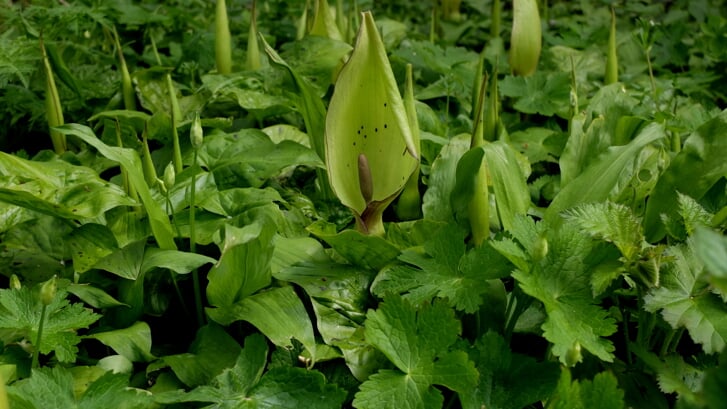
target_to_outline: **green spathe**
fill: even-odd
[[[383,233],[381,213],[402,189],[418,163],[418,154],[407,118],[406,111],[387,57],[385,49],[370,12],[364,12],[354,51],[339,75],[327,114],[325,135],[326,161],[332,188],[342,203],[354,212],[359,230],[366,233]]]

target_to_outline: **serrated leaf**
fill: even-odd
[[[637,258],[645,241],[640,221],[636,218],[630,208],[617,203],[608,202],[585,204],[567,211],[562,215],[567,219],[572,220],[592,236],[614,243],[626,260],[633,261]]]
[[[571,375],[568,369],[564,369],[561,375],[556,395],[551,399],[553,409],[620,409],[624,408],[624,392],[618,388],[618,382],[615,376],[608,372],[603,372],[598,374],[591,380],[580,380],[571,381]]]
[[[513,353],[500,335],[494,332],[488,332],[477,340],[473,348],[469,352],[470,357],[475,363],[480,374],[479,382],[476,388],[464,392],[459,394],[463,409],[478,409],[482,407],[505,409],[520,409],[550,396],[557,384],[559,375],[559,368],[557,364],[550,362],[538,362],[534,359],[524,355]]]
[[[559,357],[561,362],[566,363],[566,356],[575,345],[579,345],[592,353],[602,360],[612,362],[614,347],[611,341],[604,338],[614,333],[617,329],[613,320],[608,315],[607,311],[596,305],[591,292],[589,271],[585,261],[591,249],[591,241],[581,229],[573,224],[567,223],[556,229],[546,229],[549,248],[547,255],[539,261],[534,263],[529,271],[518,270],[513,273],[513,277],[519,282],[524,292],[543,302],[547,313],[547,320],[542,326],[545,338],[553,344],[553,354]]]
[[[82,340],[76,332],[78,329],[87,328],[101,317],[79,303],[71,303],[65,299],[67,292],[60,288],[46,309],[46,319],[43,330],[39,351],[44,354],[54,352],[57,359],[61,362],[71,362],[75,361],[77,350],[76,345]],[[5,339],[5,343],[23,340],[35,342],[42,312],[42,305],[37,291],[25,286],[20,289],[0,289],[0,328],[13,331],[13,339]]]
[[[477,372],[463,351],[450,351],[461,330],[460,323],[455,319],[453,311],[440,303],[424,303],[418,311],[410,303],[398,296],[390,296],[374,311],[368,311],[366,325],[366,339],[379,350],[397,367],[399,371],[383,370],[362,384],[354,400],[354,406],[358,408],[398,408],[402,407],[421,408],[437,407],[443,400],[441,393],[433,385],[438,384],[458,392],[463,392],[474,387],[477,380]]]
[[[685,327],[693,340],[701,345],[706,353],[720,352],[724,349],[727,338],[727,305],[715,294],[709,291],[709,286],[704,277],[704,266],[697,258],[692,248],[684,246],[673,246],[666,251],[674,260],[663,268],[661,286],[653,289],[644,297],[644,307],[647,311],[654,312],[660,310],[663,317],[673,328]]]
[[[31,376],[8,387],[8,394],[13,408],[30,409],[66,409],[70,408],[89,409],[104,407],[123,409],[137,409],[152,408],[156,406],[151,395],[143,391],[128,387],[128,377],[123,374],[115,374],[108,372],[92,382],[81,396],[74,396],[74,380],[72,374],[66,369],[62,367],[34,369]]]
[[[499,82],[501,96],[516,98],[514,108],[521,112],[531,114],[536,113],[547,116],[551,116],[555,114],[564,115],[568,112],[570,101],[570,74],[561,72],[557,73],[547,73],[539,71],[534,74],[526,77],[520,76],[507,76]]]
[[[488,245],[483,245],[465,254],[464,233],[454,225],[449,225],[440,229],[423,246],[424,254],[416,249],[405,250],[399,258],[410,265],[395,265],[385,268],[378,274],[371,287],[373,293],[380,296],[393,292],[400,294],[415,305],[428,301],[433,297],[445,298],[447,303],[458,310],[471,313],[477,310],[483,301],[482,297],[489,289],[488,280],[508,276],[511,265]]]

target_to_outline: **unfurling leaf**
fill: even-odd
[[[325,142],[327,167],[332,188],[342,203],[351,209],[356,216],[358,229],[365,233],[383,234],[382,212],[401,191],[418,163],[418,152],[400,93],[385,51],[383,43],[370,12],[363,12],[361,26],[353,53],[339,74],[326,119]]]

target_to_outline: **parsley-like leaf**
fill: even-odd
[[[54,351],[57,359],[61,362],[71,362],[75,361],[78,350],[76,346],[81,340],[76,331],[82,328],[87,328],[101,317],[79,303],[71,303],[65,299],[67,292],[60,288],[54,299],[46,308],[46,316],[39,351],[44,354],[48,354]],[[38,292],[25,286],[20,289],[6,289],[0,290],[0,330],[7,335],[2,338],[7,343],[24,339],[32,342],[36,342],[38,327],[41,319],[42,307]]]
[[[441,406],[443,399],[441,392],[432,385],[441,385],[457,392],[463,393],[475,387],[478,374],[473,364],[464,351],[449,351],[461,332],[461,327],[454,315],[454,311],[440,302],[426,303],[418,310],[408,302],[399,296],[391,296],[384,301],[377,310],[367,313],[366,330],[366,340],[380,350],[399,370],[383,370],[372,376],[362,384],[353,402],[354,406],[361,409],[372,408],[427,408]]]

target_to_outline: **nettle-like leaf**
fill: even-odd
[[[71,303],[66,299],[67,293],[64,289],[59,289],[52,301],[46,308],[46,316],[39,351],[45,355],[55,351],[55,357],[61,362],[74,362],[78,351],[76,345],[82,340],[76,331],[88,327],[99,319],[99,315],[86,308],[80,303]],[[42,305],[38,292],[26,286],[19,289],[0,289],[0,336],[5,343],[26,340],[35,343],[42,312]]]
[[[208,402],[213,403],[209,408],[226,409],[261,409],[268,408],[272,409],[285,408],[295,409],[303,407],[314,409],[340,408],[346,396],[346,392],[332,384],[326,383],[326,379],[320,372],[292,367],[277,367],[264,373],[267,360],[268,348],[264,337],[255,333],[245,339],[244,347],[239,354],[234,366],[225,370],[214,379],[211,384],[198,387],[187,393],[180,391],[168,392],[158,395],[157,402],[165,404],[192,402]]]
[[[405,107],[371,12],[364,12],[356,44],[351,56],[340,72],[332,95],[326,120],[325,142],[326,146],[326,163],[332,188],[342,203],[353,211],[360,231],[370,233],[383,234],[382,213],[401,190],[416,167],[419,154],[408,122]]]
[[[71,408],[90,409],[103,407],[125,409],[140,409],[157,407],[151,394],[141,390],[128,387],[128,376],[123,374],[106,373],[91,383],[80,396],[75,393],[74,377],[70,371],[60,366],[53,368],[34,369],[30,377],[7,387],[9,398],[13,408],[22,409],[66,409]]]
[[[507,276],[512,268],[511,264],[491,247],[485,244],[465,253],[464,232],[454,225],[449,225],[439,230],[423,247],[423,251],[413,249],[405,250],[398,259],[408,264],[390,266],[381,271],[374,281],[370,291],[381,297],[390,292],[401,294],[412,303],[417,304],[427,301],[434,297],[446,298],[448,304],[458,310],[473,313],[478,309],[489,289],[488,281]]]
[[[513,353],[502,336],[494,332],[488,332],[479,339],[469,353],[470,358],[474,361],[480,374],[479,382],[476,388],[460,394],[463,408],[470,408],[474,409],[483,407],[505,409],[520,409],[550,396],[556,387],[559,376],[559,366],[552,362],[538,362],[534,359],[524,355]]]
[[[702,263],[697,257],[693,249],[694,245],[691,241],[689,246],[676,246],[668,248],[667,253],[674,260],[665,266],[661,279],[661,286],[653,289],[644,297],[646,311],[654,312],[660,310],[663,317],[673,328],[685,327],[693,340],[701,345],[706,353],[720,352],[724,349],[727,338],[727,305],[721,300],[719,296],[710,291],[710,287]]]
[[[474,388],[478,378],[477,370],[464,351],[451,349],[461,331],[460,322],[454,317],[454,311],[439,302],[423,304],[419,310],[399,296],[390,296],[380,305],[378,310],[368,312],[366,324],[366,339],[379,350],[395,365],[398,370],[381,370],[363,383],[352,404],[359,409],[374,408],[378,409],[393,408],[430,408],[441,407],[444,395],[432,385],[441,385],[461,394]]]
[[[632,261],[636,259],[645,243],[642,226],[629,207],[608,201],[600,203],[585,204],[565,212],[564,217],[572,220],[591,235],[613,243],[627,260]]]
[[[545,229],[548,246],[547,254],[541,260],[534,260],[530,271],[518,270],[513,272],[513,276],[520,284],[524,292],[536,298],[544,304],[548,316],[542,327],[545,338],[553,344],[553,354],[558,357],[562,363],[568,363],[567,355],[580,348],[584,348],[602,360],[612,362],[614,347],[611,341],[604,338],[614,333],[617,329],[613,319],[609,317],[607,311],[596,305],[591,291],[590,274],[586,260],[592,248],[592,243],[586,232],[574,223],[566,223],[557,229]]]
[[[500,81],[500,90],[503,96],[516,98],[514,108],[520,112],[533,114],[537,113],[548,116],[556,114],[566,117],[569,107],[570,77],[569,73],[550,73],[538,72],[531,76],[524,77],[507,76]]]

